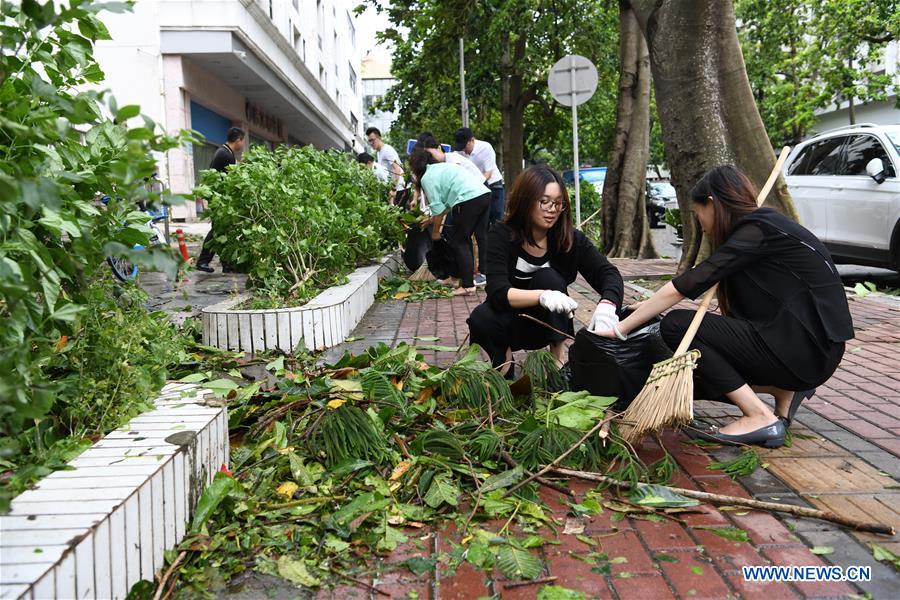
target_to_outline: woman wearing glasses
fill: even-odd
[[[438,162],[423,146],[416,146],[410,155],[409,165],[419,191],[424,191],[432,216],[423,223],[423,227],[431,225],[431,240],[441,239],[441,227],[447,215],[453,213],[453,226],[448,242],[453,251],[460,273],[460,287],[453,291],[454,295],[462,295],[474,292],[474,259],[472,251],[471,239],[477,228],[487,223],[485,212],[490,210],[490,193],[481,180],[457,165]]]
[[[563,332],[573,333],[572,314],[578,304],[567,295],[567,287],[580,273],[601,296],[589,329],[609,328],[618,323],[617,313],[623,298],[623,280],[618,271],[581,232],[574,229],[567,192],[560,175],[543,164],[526,168],[515,180],[509,195],[505,220],[494,224],[489,234],[487,259],[483,271],[487,278],[487,301],[474,309],[468,320],[471,341],[480,345],[488,353],[495,368],[512,378],[511,359],[512,351],[522,349],[534,350],[548,346],[560,365],[564,362],[564,336],[521,316],[525,313]]]

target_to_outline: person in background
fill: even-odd
[[[439,162],[458,165],[479,179],[483,179],[483,173],[472,161],[462,154],[457,152],[445,153],[435,137],[429,132],[424,132],[418,136],[418,142]],[[487,278],[479,271],[485,263],[487,244],[487,234],[489,226],[489,212],[482,217],[486,221],[478,225],[475,232],[478,259],[473,279],[475,286],[484,286]],[[452,225],[448,219],[447,224]]]
[[[364,152],[357,155],[356,160],[367,168],[372,170],[374,175],[382,182],[387,182],[391,180],[391,175],[383,165],[376,163],[374,157],[367,153]]]
[[[238,127],[232,127],[227,131],[226,142],[215,153],[209,167],[220,172],[225,172],[228,166],[236,164],[236,155],[243,150],[245,143],[245,132]],[[210,248],[210,240],[214,238],[215,225],[211,222],[211,228],[204,241],[196,266],[198,270],[209,273],[215,270],[209,265],[215,254]],[[223,272],[231,272],[231,268],[223,264]]]
[[[595,332],[599,335],[625,340],[630,332],[687,297],[694,300],[717,282],[720,314],[706,314],[690,347],[701,353],[694,375],[694,398],[731,401],[744,415],[720,429],[696,421],[688,431],[689,435],[718,443],[741,445],[754,444],[776,449],[784,444],[786,432],[801,402],[815,394],[815,388],[829,379],[841,361],[847,341],[855,337],[844,286],[826,247],[809,231],[772,208],[757,208],[755,190],[745,175],[733,165],[719,166],[705,173],[691,191],[692,209],[711,244],[712,254],[694,268],[674,278],[648,299],[633,306],[637,310],[614,326]],[[672,309],[661,322],[660,333],[669,348],[677,348],[696,311]],[[770,393],[775,399],[774,413],[755,393]]]
[[[471,129],[465,127],[457,130],[455,134],[455,142],[453,149],[471,160],[483,173],[486,184],[491,191],[491,209],[489,217],[489,226],[504,218],[505,204],[505,190],[503,176],[496,163],[496,154],[491,144],[482,140],[476,140]]]
[[[440,240],[442,224],[447,215],[452,213],[454,224],[448,243],[453,251],[460,274],[460,287],[454,291],[454,296],[474,292],[474,259],[471,247],[471,238],[479,224],[484,222],[483,215],[490,207],[490,192],[485,189],[480,179],[471,175],[458,165],[440,163],[423,147],[415,147],[409,158],[410,169],[417,185],[426,197],[433,216],[423,221],[423,226],[431,226],[431,240]]]
[[[375,127],[371,127],[366,130],[367,140],[370,146],[376,151],[377,155],[376,161],[390,173],[394,181],[394,189],[399,190],[404,189],[405,185],[403,178],[403,171],[399,156],[397,152],[393,147],[382,140],[381,133],[379,129]]]
[[[573,334],[572,313],[579,305],[567,295],[567,289],[579,272],[601,297],[590,323],[591,329],[609,329],[618,323],[618,312],[623,299],[624,285],[620,273],[581,231],[574,229],[568,194],[560,174],[545,165],[535,165],[524,170],[513,183],[506,219],[494,224],[490,232],[485,273],[487,277],[487,301],[476,307],[467,321],[472,342],[480,345],[488,354],[494,367],[512,379],[512,352],[521,349],[534,350],[549,346],[559,365],[563,365],[566,337],[519,315],[527,314],[562,332]]]

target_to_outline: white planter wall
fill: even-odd
[[[350,274],[348,283],[329,288],[301,307],[264,310],[240,310],[232,309],[251,297],[246,294],[237,296],[224,302],[204,308],[202,312],[203,341],[205,345],[233,351],[243,351],[251,354],[269,350],[278,350],[290,355],[303,343],[309,350],[323,350],[342,343],[374,303],[380,278],[400,269],[399,257],[395,254],[382,259],[377,264],[360,268]]]
[[[154,403],[157,409],[140,415],[110,434],[68,464],[73,469],[54,472],[12,501],[11,513],[0,517],[0,597],[34,600],[53,598],[124,598],[131,587],[140,580],[151,580],[164,565],[163,552],[176,546],[185,535],[197,500],[220,466],[229,462],[228,428],[226,408],[209,403],[204,396],[210,392],[194,384],[168,384]]]

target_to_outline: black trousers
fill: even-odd
[[[749,322],[740,319],[714,314],[706,314],[690,347],[701,352],[697,368],[694,372],[694,397],[700,399],[728,401],[724,395],[745,385],[772,386],[791,391],[800,391],[817,387],[829,379],[836,369],[844,353],[844,343],[834,343],[828,348],[823,349],[802,340],[796,341],[794,366],[811,365],[822,375],[813,382],[797,376],[791,366],[785,364],[775,356]],[[673,310],[664,317],[659,330],[667,345],[675,351],[695,314],[693,310]]]
[[[506,362],[506,350],[534,350],[542,348],[549,344],[562,342],[565,337],[519,315],[523,313],[530,315],[561,331],[573,334],[573,320],[566,315],[552,312],[540,306],[522,309],[499,310],[486,301],[475,308],[467,321],[469,328],[471,342],[479,345],[489,354],[493,366],[497,367]],[[548,267],[535,272],[528,289],[556,290],[567,293],[567,285],[562,275]]]
[[[460,272],[461,286],[465,288],[473,287],[474,265],[471,238],[476,231],[481,229],[486,221],[482,216],[490,210],[490,191],[473,199],[458,204],[451,209],[451,213],[453,225],[451,235],[448,241],[454,252]]]
[[[216,254],[209,248],[209,243],[213,236],[214,235],[212,225],[211,228],[204,240],[202,248],[197,260],[197,265],[208,265]]]

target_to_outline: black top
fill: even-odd
[[[826,248],[811,232],[771,208],[760,208],[738,221],[727,240],[708,259],[672,280],[673,285],[684,296],[694,299],[718,281],[724,287],[730,316],[748,321],[760,335],[771,351],[786,365],[794,365],[797,348],[815,347],[824,353],[834,344],[854,338],[853,327],[845,292],[836,268]]]
[[[517,265],[521,256],[526,264],[546,263],[562,275],[567,284],[571,284],[580,272],[585,279],[602,297],[611,300],[620,308],[623,296],[623,280],[618,271],[579,230],[575,230],[573,248],[568,252],[558,253],[552,240],[548,240],[548,251],[544,258],[524,258],[530,256],[523,252],[521,241],[515,240],[513,233],[507,225],[496,222],[489,233],[485,273],[487,280],[486,290],[489,302],[499,310],[511,310],[507,295],[509,288],[528,289],[529,280],[516,279]]]
[[[229,146],[223,145],[218,148],[210,164],[209,168],[214,169],[221,172],[225,171],[227,166],[235,164],[236,160],[234,153]]]
[[[513,278],[513,287],[528,287],[531,280],[537,271],[550,266],[546,252],[542,257],[536,257],[525,251],[524,247],[519,246],[517,254]]]

